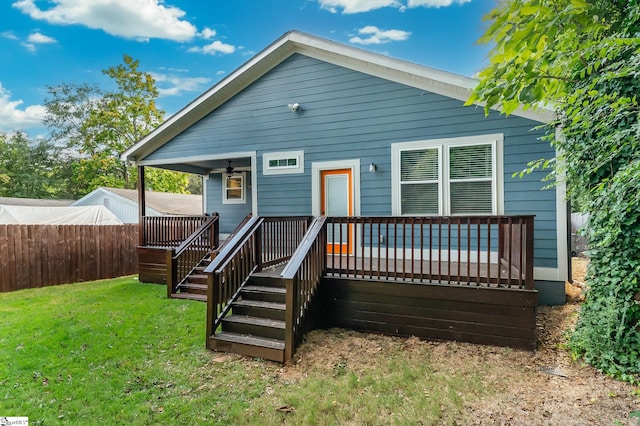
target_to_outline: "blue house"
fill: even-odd
[[[374,218],[364,224],[326,220],[328,253],[371,259],[382,257],[407,260],[420,251],[420,260],[499,263],[500,250],[510,253],[501,260],[507,269],[525,268],[524,251],[506,250],[504,241],[521,241],[532,246],[529,270],[538,304],[564,303],[564,282],[568,278],[567,215],[563,184],[544,190],[543,171],[514,177],[531,160],[555,157],[554,149],[541,139],[543,132],[534,128],[552,117],[548,110],[520,110],[507,117],[493,110],[486,117],[482,106],[463,106],[476,82],[470,78],[395,59],[292,30],[288,32],[178,112],[123,154],[122,159],[136,163],[143,173],[145,165],[203,175],[206,212],[220,214],[216,225],[223,241],[250,215],[254,218],[303,216],[310,217]],[[495,218],[533,216],[531,224],[498,236],[501,229],[513,226],[514,218],[507,223]],[[426,217],[442,219],[420,228],[430,230],[429,238],[419,238],[414,224]],[[384,231],[392,219],[413,218],[409,225]],[[435,224],[447,221],[447,230],[434,231]],[[399,255],[397,242],[402,233],[404,253]],[[500,286],[500,277],[486,282]],[[438,248],[429,245],[438,239]]]

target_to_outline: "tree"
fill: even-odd
[[[52,130],[52,135],[55,140],[64,142],[69,149],[76,155],[73,165],[73,179],[82,195],[100,186],[124,188],[135,188],[137,181],[137,170],[121,160],[120,155],[127,149],[161,123],[164,113],[156,107],[155,100],[159,94],[153,78],[150,74],[139,70],[139,61],[124,54],[123,64],[103,70],[104,74],[112,79],[116,86],[116,90],[108,91],[86,84],[75,85],[66,83],[48,88],[50,96],[45,102],[46,113],[45,122]],[[183,173],[160,170],[150,171],[146,179],[147,189],[176,192],[186,192],[188,177]]]
[[[60,150],[45,140],[30,141],[24,133],[18,132],[11,135],[0,133],[0,196],[26,198],[49,198],[64,197],[68,194],[63,191],[64,181],[65,163],[60,161]]]
[[[640,92],[640,5],[637,0],[511,0],[503,3],[488,15],[490,25],[481,41],[494,43],[489,66],[480,73],[480,81],[468,103],[484,102],[487,109],[499,105],[507,115],[519,107],[530,108],[553,107],[556,112],[556,119],[548,125],[548,141],[558,149],[558,158],[531,162],[526,170],[551,165],[550,177],[556,180],[565,179],[570,196],[581,203],[590,215],[587,237],[591,250],[591,260],[587,279],[589,287],[576,329],[571,336],[570,343],[574,356],[579,356],[605,372],[630,381],[638,381],[640,372],[640,110],[637,96]]]

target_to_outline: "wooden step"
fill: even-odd
[[[193,293],[207,295],[208,288],[207,284],[201,284],[188,281],[183,283],[179,286],[179,292]]]
[[[188,277],[188,281],[192,282],[193,283],[203,284],[207,285],[207,278],[208,278],[207,274],[191,273]]]
[[[271,302],[255,300],[238,300],[232,303],[232,310],[234,314],[252,316],[266,318],[283,321],[285,320],[286,305],[282,303]]]
[[[226,332],[221,332],[209,338],[208,344],[209,349],[233,353],[266,359],[282,363],[284,362],[284,352],[285,346],[284,341],[276,339],[265,338],[241,334]]]
[[[241,295],[244,300],[256,300],[281,303],[286,303],[286,289],[283,287],[273,287],[249,285],[245,285],[241,291]]]
[[[186,293],[179,293],[173,294],[172,293],[171,298],[176,299],[182,299],[199,301],[206,302],[207,300],[207,295],[192,293],[184,292]]]
[[[227,317],[222,320],[222,328],[223,332],[229,332],[260,337],[283,340],[285,336],[285,321],[277,320],[266,318],[235,314]]]
[[[278,276],[274,276],[263,273],[257,273],[251,275],[247,284],[253,286],[281,287],[283,288],[287,286],[284,280]]]

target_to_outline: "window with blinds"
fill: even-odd
[[[481,145],[473,145],[449,147],[449,198],[450,214],[491,214],[493,210],[493,151],[491,143]]]
[[[399,214],[404,215],[459,215],[496,214],[496,175],[495,152],[496,146],[494,142],[481,143],[467,142],[460,143],[460,139],[456,139],[457,144],[447,143],[446,140],[425,142],[422,147],[420,143],[398,144],[411,148],[399,148],[397,156],[399,177]]]
[[[440,169],[439,165],[440,149],[437,148],[402,151],[400,155],[400,173],[402,214],[413,215],[439,214],[440,184]]]

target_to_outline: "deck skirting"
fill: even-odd
[[[536,316],[537,290],[490,288],[485,287],[379,281],[327,277],[323,279],[320,290],[324,326],[349,328],[354,330],[402,336],[414,336],[425,339],[448,340],[532,350],[536,349]]]

